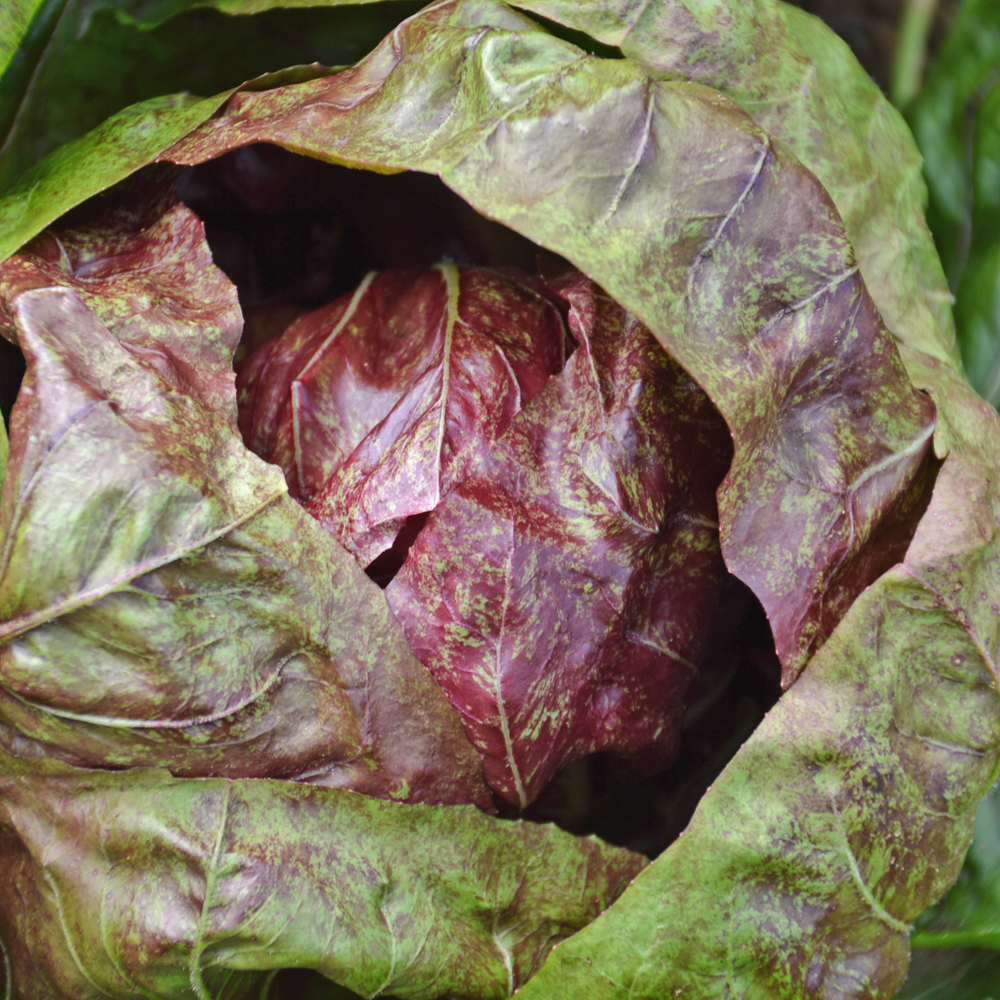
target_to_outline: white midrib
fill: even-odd
[[[361,301],[378,272],[370,271],[365,276],[353,294],[351,299],[342,316],[293,381],[290,390],[292,413],[292,427],[295,467],[300,491],[304,496],[305,490],[302,459],[302,445],[300,427],[300,415],[303,409],[301,399],[303,379],[328,349],[337,339],[356,313]]]
[[[441,464],[446,423],[447,400],[450,387],[450,378],[451,358],[454,336],[454,329],[458,314],[460,285],[457,265],[450,262],[442,262],[435,265],[441,273],[446,285],[447,294],[446,313],[446,323],[443,350],[441,386],[438,423],[436,464],[437,474],[437,494],[435,504],[441,500]]]
[[[494,690],[507,759],[515,785],[520,808],[525,808],[528,802],[520,772],[515,757],[508,719],[502,693],[501,675],[502,671],[501,655],[504,641],[506,620],[510,597],[512,556],[508,556],[504,580],[504,596],[499,635],[497,641],[494,668]]]

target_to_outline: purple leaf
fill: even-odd
[[[416,653],[461,712],[471,739],[484,755],[488,781],[510,803],[526,806],[560,767],[588,753],[606,749],[631,760],[633,771],[664,766],[676,752],[680,718],[722,572],[714,492],[727,469],[732,447],[724,423],[705,395],[662,350],[649,331],[581,275],[572,275],[559,288],[570,304],[570,327],[579,345],[564,369],[515,420],[474,475],[460,485],[435,510],[386,594]]]
[[[241,424],[248,447],[282,467],[292,492],[365,566],[390,547],[408,517],[431,511],[454,485],[466,479],[522,407],[564,363],[565,333],[558,309],[532,286],[507,274],[444,264],[431,271],[392,271],[367,278],[353,294],[297,320],[281,337],[259,348],[239,369]]]

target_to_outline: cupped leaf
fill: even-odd
[[[662,769],[676,755],[687,690],[693,678],[723,571],[718,545],[715,494],[732,454],[726,427],[711,403],[642,325],[580,275],[571,275],[554,286],[569,302],[570,329],[578,346],[566,365],[518,415],[471,476],[458,484],[434,510],[385,593],[415,652],[460,711],[471,738],[485,758],[487,780],[507,801],[524,808],[564,765],[601,749],[631,760],[636,771]]]
[[[656,0],[640,5],[627,0],[581,5],[569,0],[527,0],[516,5],[590,35],[600,42],[617,47],[656,79],[696,81],[730,97],[766,132],[786,146],[818,178],[834,202],[855,252],[860,272],[889,330],[921,351],[954,364],[958,359],[947,284],[921,209],[926,194],[921,175],[921,159],[902,118],[859,65],[847,46],[817,19],[797,7],[768,0],[748,0],[739,4]]]
[[[0,913],[12,976],[23,997],[166,997],[248,996],[267,988],[265,971],[290,966],[312,968],[367,997],[386,992],[415,1000],[450,997],[504,998],[529,977],[555,942],[575,932],[599,914],[647,863],[639,855],[547,827],[495,820],[470,807],[446,809],[400,805],[353,794],[274,781],[176,780],[163,771],[83,772],[50,762],[26,761],[0,756],[0,860],[5,884],[17,887]],[[23,944],[50,934],[43,952]]]
[[[906,978],[910,924],[954,881],[971,836],[975,805],[994,779],[1000,757],[1000,719],[996,710],[1000,621],[994,609],[1000,592],[1000,534],[991,529],[1000,517],[995,481],[1000,423],[967,388],[951,396],[970,420],[986,419],[989,430],[978,453],[948,457],[938,477],[933,499],[904,561],[861,595],[795,686],[784,695],[702,801],[687,831],[607,914],[558,949],[520,995],[531,998],[658,996],[689,993],[700,998],[892,997]]]
[[[29,368],[12,417],[11,462],[0,506],[0,619],[3,716],[18,732],[50,753],[80,764],[167,765],[178,773],[293,776],[407,799],[487,802],[480,766],[453,710],[411,654],[380,593],[342,549],[287,497],[281,473],[246,450],[236,428],[231,358],[240,318],[233,288],[210,264],[199,221],[170,194],[136,205],[127,187],[121,203],[110,202],[96,224],[53,234],[2,268],[6,303]],[[92,296],[105,324],[83,301]]]
[[[518,412],[564,364],[565,333],[558,309],[541,294],[514,276],[445,264],[430,272],[394,271],[370,277],[351,295],[296,321],[281,337],[264,345],[240,366],[241,421],[247,446],[283,469],[293,495],[366,566],[391,546],[408,518],[431,511],[454,486],[469,476]]]
[[[705,389],[728,421],[737,447],[733,467],[719,499],[723,552],[731,570],[751,585],[766,607],[789,684],[862,588],[901,557],[924,491],[933,414],[929,401],[914,390],[857,272],[850,244],[824,191],[812,176],[728,101],[698,86],[656,81],[631,62],[591,57],[487,0],[460,0],[436,6],[401,26],[391,40],[356,67],[338,76],[268,93],[234,95],[226,110],[163,155],[168,161],[198,162],[252,141],[269,141],[345,164],[435,170],[470,203],[572,260],[642,319]],[[614,143],[594,143],[594,135],[615,136]]]

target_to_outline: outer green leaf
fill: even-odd
[[[4,882],[18,887],[0,920],[16,982],[37,984],[22,1000],[56,994],[69,997],[208,997],[242,995],[264,982],[263,970],[292,966],[311,967],[367,997],[385,991],[416,1000],[441,997],[505,998],[531,974],[553,943],[589,922],[646,863],[636,854],[546,827],[494,820],[472,807],[444,809],[390,803],[354,794],[273,781],[175,780],[164,771],[82,772],[49,762],[26,762],[0,753],[0,823],[23,847],[3,854]],[[44,952],[28,952],[20,943],[46,925],[58,930]]]
[[[184,90],[206,97],[280,67],[317,62],[327,65],[350,64],[368,52],[400,19],[414,12],[420,3],[385,3],[374,9],[359,9],[355,4],[334,9],[271,12],[259,17],[232,17],[190,2],[114,4],[60,0],[61,19],[44,38],[38,64],[29,64],[27,42],[17,55],[30,79],[15,79],[15,71],[0,80],[0,109],[9,109],[10,123],[0,158],[0,191],[54,149],[80,136],[129,104]],[[168,18],[179,7],[187,8]]]
[[[111,6],[111,0],[10,0],[0,12],[0,191],[7,187],[13,178],[37,159],[30,151],[47,140],[37,132],[36,108],[50,100],[66,100],[66,93],[53,92],[46,79],[46,72],[59,62],[76,37],[85,31],[91,16],[103,7]],[[153,22],[190,5],[194,0],[116,0],[114,5],[121,13],[141,9],[143,16]],[[97,122],[100,118],[87,120],[75,137]],[[126,98],[111,110],[118,110],[131,101]]]
[[[44,20],[44,8],[54,6],[44,0],[11,0],[0,9],[0,81],[11,69],[11,64],[17,61],[19,50],[32,47],[32,40],[29,36],[34,21],[36,32],[40,21]]]
[[[410,800],[489,802],[478,759],[444,696],[414,659],[381,594],[346,553],[286,495],[282,473],[246,450],[237,430],[231,358],[241,324],[233,286],[211,264],[200,221],[176,199],[168,176],[142,178],[76,215],[69,230],[49,234],[0,269],[0,288],[29,368],[12,417],[12,467],[0,504],[4,541],[0,553],[0,718],[40,751],[90,766],[159,765],[179,773],[298,777]]]
[[[23,40],[33,17],[42,0],[14,0],[5,6],[0,16],[0,76],[6,69],[14,53]]]

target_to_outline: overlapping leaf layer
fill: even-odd
[[[484,996],[567,997],[891,997],[905,974],[908,926],[952,879],[1000,753],[998,422],[956,372],[945,288],[920,215],[917,155],[901,124],[841,48],[807,19],[770,3],[528,1],[520,6],[618,47],[625,59],[595,57],[497,0],[444,0],[403,23],[367,58],[341,74],[299,70],[205,102],[171,99],[136,109],[39,166],[0,203],[3,245],[13,250],[78,202],[154,159],[192,165],[262,141],[354,168],[433,172],[477,209],[566,258],[589,277],[561,288],[577,349],[513,409],[461,483],[431,470],[438,503],[385,592],[286,492],[282,474],[247,451],[237,430],[229,361],[238,323],[232,291],[210,267],[196,218],[166,195],[142,194],[153,174],[90,204],[0,267],[1,315],[30,362],[14,415],[0,514],[2,862],[7,875],[0,930],[18,996],[243,996],[260,984],[247,970],[306,965],[367,994]],[[679,450],[703,439],[710,469],[725,465],[705,396],[723,417],[735,447],[717,502],[722,555],[766,607],[789,690],[708,792],[687,831],[600,917],[619,885],[642,867],[633,856],[476,812],[383,801],[487,802],[477,744],[492,784],[518,803],[570,757],[595,749],[599,719],[629,720],[641,746],[662,749],[638,692],[617,683],[619,671],[653,652],[679,664],[699,612],[661,604],[674,587],[710,590],[707,492],[715,482],[667,473]],[[634,421],[653,383],[667,400],[687,398],[687,422]],[[648,487],[663,477],[682,483],[688,513],[673,517]],[[511,693],[502,668],[538,646],[553,670],[515,671],[523,686]],[[303,499],[314,489],[292,436],[282,462]],[[447,412],[441,362],[415,415]],[[575,560],[596,550],[605,567],[590,593]],[[649,460],[627,472],[616,449],[631,433]],[[679,566],[649,544],[663,534],[684,535]],[[406,510],[361,520],[395,538]],[[608,610],[595,631],[580,626],[597,592]],[[298,778],[368,792],[377,798],[263,778]],[[459,562],[478,566],[474,590],[454,587]],[[542,581],[543,602],[521,596],[523,578]],[[327,331],[351,311],[351,300],[324,313]],[[650,350],[647,329],[687,375]],[[464,537],[473,522],[489,531],[490,546]],[[389,435],[371,455],[387,456],[406,437]],[[174,771],[94,772],[146,763]],[[639,574],[626,580],[617,559],[626,550]],[[441,693],[458,669],[465,697]],[[357,493],[382,467],[365,459]]]

